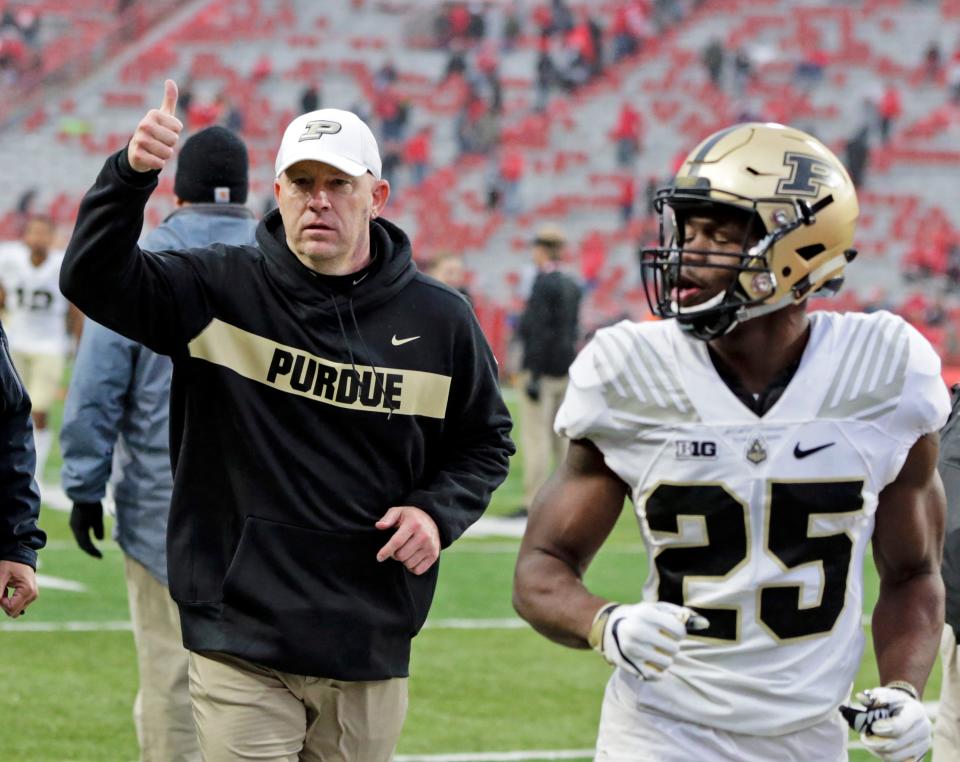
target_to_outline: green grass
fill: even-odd
[[[425,629],[413,644],[410,710],[399,750],[400,754],[586,749],[593,746],[603,689],[610,670],[594,653],[561,648],[525,628],[476,630]],[[138,754],[131,716],[132,701],[136,691],[136,665],[130,632],[30,632],[13,630],[0,631],[3,658],[0,712],[7,724],[0,736],[0,760],[38,762],[135,760]],[[75,548],[65,514],[45,508],[40,523],[50,536],[49,547],[42,552],[40,573],[82,582],[89,589],[82,594],[47,588],[25,617],[12,626],[37,622],[107,622],[128,620],[121,553],[112,542],[99,543],[106,549],[102,560],[94,560]],[[509,598],[518,540],[464,538],[443,555],[439,587],[430,620],[457,618],[498,619],[515,617]],[[598,593],[622,600],[637,600],[647,567],[635,521],[627,510],[591,568],[586,582]],[[507,483],[496,493],[490,512],[501,515],[513,511],[519,503],[520,469],[513,469]],[[856,687],[869,687],[877,682],[872,649],[868,646]],[[876,597],[876,575],[869,560],[866,571],[868,611]],[[939,695],[940,671],[936,665],[925,693],[928,700]],[[55,452],[45,473],[52,480],[59,466]],[[872,759],[863,751],[853,750],[850,760]]]

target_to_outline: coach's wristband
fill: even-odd
[[[907,681],[896,680],[887,683],[882,687],[900,690],[907,693],[915,700],[919,700],[919,693],[915,687]]]
[[[604,605],[595,615],[588,636],[588,642],[591,648],[602,653],[603,636],[605,627],[610,614],[621,604],[615,602]]]

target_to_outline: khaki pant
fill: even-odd
[[[958,647],[953,630],[948,624],[944,628],[941,645],[942,681],[940,700],[934,731],[933,756],[934,762],[954,762],[960,759],[960,660],[958,660]]]
[[[56,400],[62,382],[65,360],[61,355],[27,353],[16,351],[11,351],[11,358],[31,399],[32,409],[40,414],[49,411]]]
[[[237,760],[261,760],[275,762],[387,762],[391,759],[400,735],[407,708],[407,678],[365,682],[340,681],[281,672],[224,654],[191,652],[189,676],[195,717],[205,762],[233,762]]]
[[[538,401],[532,401],[524,391],[531,377],[529,370],[519,374],[520,414],[524,469],[523,486],[523,506],[529,509],[537,492],[550,475],[552,467],[559,464],[565,455],[567,440],[554,433],[553,424],[565,393],[568,381],[567,376],[560,377],[542,376],[540,380],[540,396]]]
[[[130,557],[125,555],[125,573],[138,662],[140,684],[134,707],[134,719],[143,762],[199,762],[201,758],[191,707],[188,682],[188,652],[183,648],[178,611],[166,587],[150,574],[145,567]]]

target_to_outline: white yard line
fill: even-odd
[[[41,574],[37,574],[36,577],[38,585],[41,589],[56,589],[71,592],[84,593],[89,591],[85,584],[71,580]]]
[[[0,622],[0,632],[6,631],[13,632],[95,632],[118,631],[132,631],[132,624],[128,621],[99,621],[47,622],[41,621],[37,622],[29,621],[29,615],[14,622]]]
[[[398,755],[394,757],[395,762],[520,762],[534,760],[592,760],[594,753],[593,748],[584,750],[533,750],[498,752],[482,752],[420,755]]]

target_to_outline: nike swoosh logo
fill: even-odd
[[[793,453],[796,459],[800,459],[805,458],[815,453],[832,446],[836,443],[831,442],[826,444],[825,444],[808,449],[802,449],[799,443],[796,444]]]
[[[400,346],[418,339],[422,337],[419,336],[414,336],[402,339],[398,339],[395,333],[392,337],[391,342],[393,346]]]

